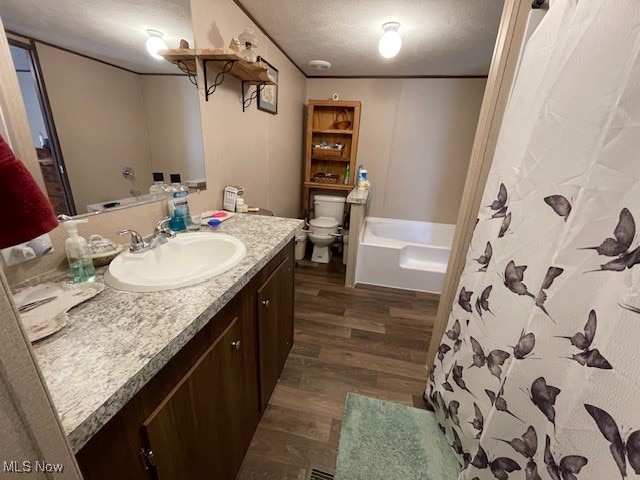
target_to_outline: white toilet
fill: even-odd
[[[337,238],[341,236],[340,232],[344,213],[345,197],[320,195],[314,195],[314,210],[315,218],[309,222],[309,238],[314,245],[311,260],[320,263],[328,263],[331,256],[330,246]]]

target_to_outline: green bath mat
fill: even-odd
[[[434,414],[431,412],[355,394],[348,393],[339,443],[335,480],[453,480],[457,479],[461,469],[456,457],[439,428]]]

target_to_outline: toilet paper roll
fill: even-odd
[[[44,234],[26,243],[26,247],[30,248],[34,251],[36,256],[40,256],[44,255],[48,253],[52,250],[52,246],[50,238],[48,234]]]
[[[12,247],[11,251],[10,256],[13,260],[28,260],[36,257],[36,253],[32,248],[21,245],[17,245],[19,246]]]

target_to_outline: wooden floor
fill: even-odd
[[[295,275],[295,333],[294,344],[279,382],[254,436],[237,479],[305,480],[309,466],[334,470],[346,392],[352,392],[424,408],[422,397],[426,381],[425,358],[438,302],[438,295],[375,287],[359,287],[351,290],[344,287],[344,269],[338,257],[327,266],[305,261],[298,263]]]

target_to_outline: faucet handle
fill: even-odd
[[[155,237],[161,234],[168,238],[175,238],[176,234],[169,226],[169,222],[172,217],[165,217],[157,223],[155,227],[153,236]]]
[[[121,231],[117,232],[120,236],[128,234],[132,235],[131,236],[131,240],[130,251],[133,252],[139,252],[144,249],[148,248],[148,244],[144,241],[140,234],[134,230],[126,229]]]
[[[157,233],[165,229],[169,228],[168,224],[171,219],[171,217],[166,217],[157,222],[157,223],[154,230],[156,234]]]

